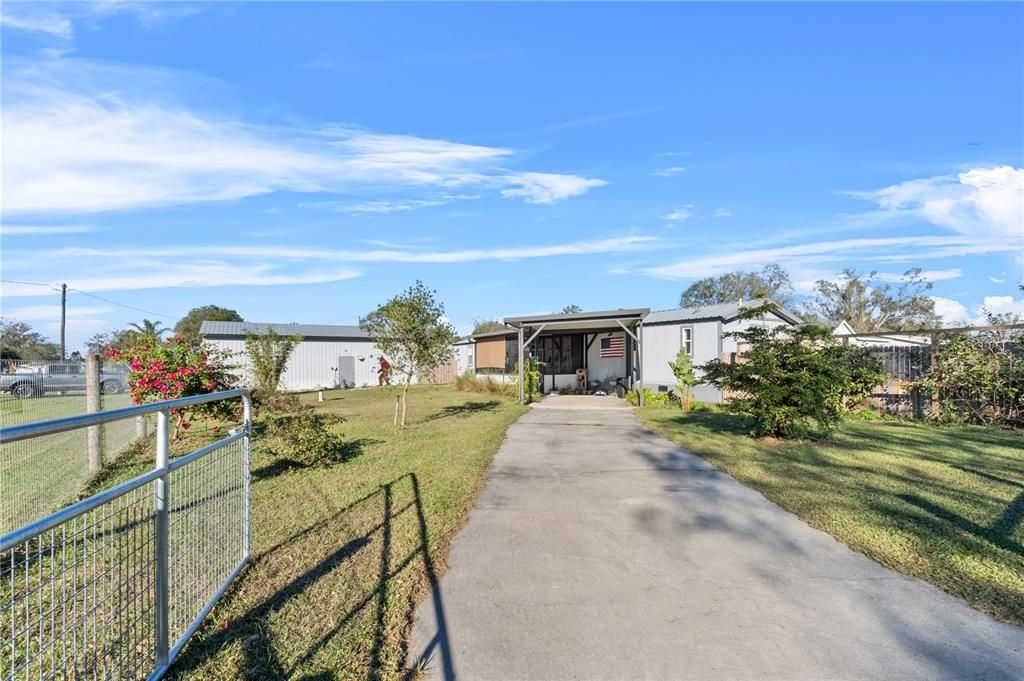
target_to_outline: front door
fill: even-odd
[[[343,388],[350,388],[355,387],[355,356],[340,356],[338,367],[338,387]]]

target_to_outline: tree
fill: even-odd
[[[881,280],[877,272],[861,273],[847,267],[837,280],[820,280],[816,282],[813,298],[805,302],[800,311],[807,317],[833,326],[845,320],[851,325],[856,332],[897,331],[938,326],[941,320],[934,310],[934,301],[925,293],[932,288],[932,284],[923,279],[919,268],[910,269],[903,276],[898,286]]]
[[[130,333],[146,337],[151,337],[159,340],[165,334],[170,333],[170,329],[166,328],[161,322],[155,322],[148,319],[144,319],[139,323],[135,323],[129,324]]]
[[[840,423],[845,409],[870,394],[871,389],[883,379],[882,367],[868,348],[839,344],[828,328],[812,324],[806,324],[796,328],[781,326],[770,328],[756,326],[730,334],[740,340],[745,348],[740,362],[726,362],[716,359],[702,366],[704,379],[731,395],[725,405],[728,411],[750,417],[753,421],[752,435],[760,436],[791,437],[806,434],[812,422],[823,435],[832,432]],[[764,312],[767,305],[745,312],[744,317],[751,318]]]
[[[700,383],[700,379],[696,377],[691,359],[685,347],[680,347],[675,360],[668,363],[672,372],[676,379],[679,392],[679,403],[682,411],[689,411],[692,405],[692,388]]]
[[[0,357],[7,359],[40,360],[51,361],[60,359],[59,345],[49,342],[42,334],[34,331],[28,324],[8,319],[0,318]]]
[[[579,313],[583,311],[581,307],[575,304],[566,305],[561,311],[561,314],[566,314]]]
[[[478,319],[474,321],[473,335],[501,331],[507,331],[510,329],[506,325],[499,321],[495,320]]]
[[[98,333],[88,340],[86,344],[89,354],[105,354],[108,349],[113,348],[120,348],[131,342],[135,337],[137,332],[125,329],[126,330],[114,330],[106,332]]]
[[[414,285],[381,305],[375,310],[360,320],[360,326],[370,337],[391,363],[394,371],[405,379],[401,400],[401,426],[406,424],[408,390],[414,376],[432,371],[452,357],[452,345],[458,338],[456,332],[444,318],[444,305],[436,299],[436,292],[425,287],[418,279]]]
[[[244,321],[237,311],[215,305],[206,305],[191,309],[183,318],[178,321],[174,327],[174,332],[190,338],[198,338],[202,321]]]
[[[264,334],[257,334],[250,332],[246,333],[245,345],[252,367],[257,390],[266,395],[276,393],[280,385],[280,381],[288,361],[296,346],[302,339],[300,335],[282,336],[278,334],[272,328],[268,328]]]
[[[793,289],[789,274],[780,265],[768,264],[759,273],[740,270],[698,280],[683,291],[680,300],[680,307],[692,307],[743,300],[746,301],[761,298],[768,298],[780,305],[788,305]]]
[[[110,359],[127,363],[129,370],[127,381],[130,393],[135,404],[141,404],[216,392],[233,387],[235,381],[226,362],[228,353],[190,341],[182,336],[161,340],[153,335],[137,334],[122,347],[110,348],[105,353]],[[233,401],[220,400],[172,411],[176,418],[175,438],[179,429],[190,428],[189,416],[194,415],[210,418],[228,419],[237,417],[238,404]]]

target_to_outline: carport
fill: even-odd
[[[543,338],[568,338],[573,345],[578,344],[583,348],[581,365],[575,368],[586,368],[588,351],[599,338],[612,332],[624,332],[625,336],[622,352],[623,373],[628,379],[628,388],[642,384],[643,321],[649,312],[649,308],[635,308],[604,311],[508,317],[502,321],[517,331],[519,402],[524,402],[524,361],[532,344]],[[643,404],[642,390],[639,403]],[[611,352],[616,352],[618,348],[612,347]]]

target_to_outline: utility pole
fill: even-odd
[[[66,299],[67,287],[66,283],[62,283],[61,288],[61,309],[60,332],[60,353],[62,361],[66,360],[65,327],[66,325]]]

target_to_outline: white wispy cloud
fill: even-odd
[[[448,264],[498,260],[512,261],[563,256],[633,252],[654,246],[654,237],[634,236],[533,246],[449,250],[415,250],[407,248],[385,248],[361,251],[279,245],[275,246],[222,246],[201,244],[176,246],[54,249],[46,254],[48,263],[74,261],[80,274],[73,278],[61,275],[71,287],[86,291],[128,290],[177,287],[254,286],[322,283],[359,277],[360,273],[354,269],[326,270],[310,266],[318,263],[337,263],[351,266],[362,263],[399,263]],[[9,284],[5,284],[2,291],[4,297],[52,295],[47,288]],[[12,258],[20,257],[20,252],[14,251],[6,255]]]
[[[36,235],[75,234],[96,232],[99,228],[94,225],[0,225],[0,235],[7,236]]]
[[[88,25],[94,25],[97,21],[110,16],[121,14],[133,15],[143,26],[151,27],[170,19],[180,19],[199,13],[199,7],[181,2],[158,2],[127,0],[97,0],[87,1],[55,3],[51,2],[4,2],[0,14],[0,24],[16,30],[46,34],[67,41],[74,37],[76,22],[84,22]]]
[[[673,279],[714,276],[739,268],[759,267],[771,263],[802,266],[825,263],[848,263],[855,260],[886,262],[958,256],[974,253],[1016,252],[1020,247],[1019,241],[1012,239],[990,239],[982,241],[975,238],[958,235],[858,238],[808,243],[770,248],[737,250],[691,258],[661,266],[647,268],[639,271],[652,276]],[[904,252],[908,248],[921,248],[912,257],[891,255],[894,250]]]
[[[303,203],[300,207],[320,208],[336,212],[354,215],[363,215],[382,214],[411,211],[423,208],[441,206],[455,201],[480,199],[479,195],[446,195],[430,199],[384,200],[365,201],[356,203],[341,201],[327,201]]]
[[[687,206],[683,208],[678,208],[661,217],[663,220],[676,223],[680,222],[684,222],[689,219],[692,215],[691,209],[694,207],[694,204],[687,204]]]
[[[882,214],[870,214],[866,217],[872,221],[889,216],[913,216],[966,235],[979,236],[1014,236],[1020,238],[1024,235],[1024,169],[1007,166],[979,167],[954,175],[945,175],[911,180],[872,191],[847,192],[851,195],[876,203]]]
[[[718,218],[730,217],[733,216],[733,212],[727,208],[718,208],[713,212],[713,217]]]
[[[651,175],[658,176],[662,176],[667,177],[679,174],[687,171],[688,167],[676,166],[672,166],[656,171],[652,172]]]
[[[72,22],[69,16],[51,7],[25,2],[4,2],[0,8],[0,24],[6,27],[28,32],[43,33],[62,39],[70,39],[73,34]]]
[[[505,198],[518,197],[523,198],[527,203],[542,204],[550,204],[560,200],[581,195],[593,188],[608,184],[605,180],[550,173],[522,172],[503,176],[499,179],[510,186],[500,191]]]
[[[963,275],[960,268],[952,268],[943,270],[924,270],[920,272],[918,276],[926,281],[934,282],[959,278]],[[879,272],[876,277],[883,281],[897,283],[908,280],[906,273],[892,272]]]
[[[1001,272],[999,276],[988,275],[988,278],[991,282],[999,284],[1006,283],[1007,279],[1005,272]]]
[[[72,59],[23,64],[5,72],[5,103],[3,111],[3,207],[7,214],[74,214],[237,199],[279,191],[318,193],[407,189],[442,190],[464,187],[497,190],[505,197],[519,197],[533,203],[549,203],[580,195],[606,181],[567,174],[511,171],[496,166],[512,160],[515,150],[403,135],[382,134],[344,126],[304,129],[261,126],[207,115],[172,100],[177,74],[161,70],[110,66]]]

